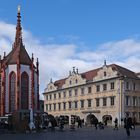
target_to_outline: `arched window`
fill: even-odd
[[[29,87],[29,77],[27,73],[25,72],[23,72],[21,76],[21,109],[28,109],[28,101]]]
[[[10,73],[9,82],[10,83],[9,86],[10,86],[9,93],[9,111],[12,112],[17,108],[15,108],[16,98],[15,100],[16,96],[15,97],[16,93],[16,74],[13,72]]]

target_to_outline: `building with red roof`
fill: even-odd
[[[36,65],[35,67],[34,62],[34,57],[32,53],[32,57],[29,56],[24,44],[23,43],[22,35],[21,18],[20,11],[20,7],[18,7],[17,20],[16,31],[15,40],[12,47],[10,48],[12,49],[8,55],[4,54],[3,59],[0,55],[0,116],[3,116],[7,114],[10,114],[16,111],[23,110],[28,110],[32,108],[34,110],[38,110],[39,108],[39,63],[37,58]]]
[[[122,120],[125,116],[126,113],[135,118],[140,123],[140,74],[132,71],[128,69],[115,64],[107,65],[105,61],[102,67],[88,71],[83,73],[79,73],[77,69],[73,68],[72,73],[70,70],[68,77],[53,82],[52,80],[48,83],[47,87],[44,92],[44,110],[50,114],[54,115],[55,117],[66,116],[69,120],[70,124],[73,119],[70,118],[77,118],[84,119],[87,125],[93,123],[96,118],[100,121],[108,122],[111,126],[114,122],[115,118],[118,118],[119,124],[122,124]]]

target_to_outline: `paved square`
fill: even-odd
[[[94,130],[96,129],[89,127],[91,128],[83,128],[77,129],[73,131],[70,131],[68,128],[63,131],[56,129],[55,132],[47,131],[42,132],[38,133],[16,134],[0,134],[0,140],[129,140],[140,140],[140,127],[137,127],[136,130],[131,130],[131,136],[129,137],[126,136],[126,133],[124,128],[119,128],[119,130],[112,130],[114,129],[110,127],[103,129],[105,130]]]

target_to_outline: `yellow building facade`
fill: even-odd
[[[69,72],[68,78],[58,80],[54,82],[51,80],[47,87],[44,91],[44,111],[57,117],[61,115],[68,116],[70,121],[72,116],[78,116],[86,122],[87,124],[90,123],[91,119],[96,117],[99,121],[103,121],[107,120],[108,124],[112,125],[117,117],[120,125],[122,124],[122,120],[125,116],[125,113],[129,113],[131,117],[135,117],[137,122],[140,122],[140,79],[138,74],[118,65],[114,64],[108,65],[105,63],[102,67],[89,71],[80,74],[77,69],[73,68],[73,70]]]

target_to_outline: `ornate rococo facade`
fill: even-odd
[[[106,65],[106,61],[103,66],[97,69],[92,70],[84,73],[78,73],[78,69],[73,68],[72,73],[71,70],[67,78],[59,80],[54,82],[51,80],[44,92],[44,110],[50,114],[57,116],[63,115],[68,116],[70,121],[71,115],[78,116],[86,122],[90,123],[92,117],[96,117],[100,121],[104,121],[106,118],[111,125],[114,123],[115,118],[118,118],[119,124],[122,124],[122,120],[125,116],[125,113],[129,113],[133,117],[135,117],[137,122],[140,122],[140,81],[139,74],[131,71],[125,68],[115,64]]]
[[[36,65],[36,67],[34,64],[34,60],[33,53],[31,59],[29,56],[26,50],[22,40],[22,29],[21,24],[20,7],[18,7],[17,23],[16,30],[16,34],[14,43],[11,51],[7,56],[5,52],[3,58],[0,55],[0,116],[4,116],[4,115],[13,113],[15,111],[24,110],[28,110],[32,108],[34,110],[38,110],[39,108],[39,63],[37,58]]]

